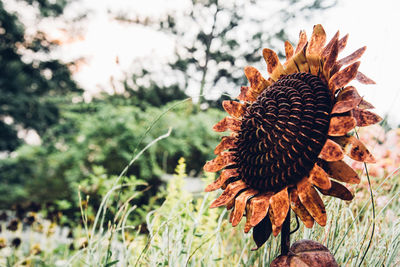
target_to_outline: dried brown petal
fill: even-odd
[[[344,155],[344,154],[340,146],[340,145],[329,139],[327,139],[327,140],[319,155],[323,160],[330,161],[337,161],[343,159]]]
[[[343,87],[356,77],[358,68],[360,64],[360,62],[356,62],[342,70],[334,74],[330,79],[328,83],[329,87],[333,94],[336,90]]]
[[[360,102],[358,107],[362,109],[373,109],[375,108],[372,104],[367,101],[363,99],[362,98],[361,102]]]
[[[292,57],[294,53],[294,49],[290,42],[289,41],[285,41],[285,53],[287,62],[291,57]]]
[[[358,126],[362,127],[372,125],[377,123],[381,121],[382,119],[381,117],[369,111],[357,108],[356,108],[352,110],[352,114],[356,121]]]
[[[337,97],[337,101],[333,108],[331,113],[333,114],[338,113],[343,113],[351,110],[355,108],[359,105],[362,100],[361,96],[358,93],[356,89],[352,86],[349,86],[340,91]]]
[[[327,190],[331,187],[331,182],[326,172],[320,167],[319,167],[316,163],[311,171],[310,170],[309,180],[312,184],[320,188]]]
[[[300,181],[297,185],[298,194],[301,202],[316,222],[322,226],[326,226],[327,217],[325,208],[324,204],[322,200],[313,186],[309,183],[307,178]]]
[[[356,80],[363,84],[376,84],[375,81],[374,81],[362,73],[358,71],[355,78],[356,78]]]
[[[336,181],[331,181],[332,185],[330,189],[328,189],[328,190],[317,187],[318,189],[322,194],[331,196],[342,199],[343,200],[349,201],[353,199],[354,197],[352,193],[344,186],[339,183],[335,182]]]
[[[220,154],[221,152],[235,147],[235,143],[236,139],[234,136],[224,136],[221,141],[216,147],[214,151],[214,154]]]
[[[293,188],[290,193],[290,201],[292,210],[294,211],[307,228],[311,228],[314,224],[314,220],[307,210],[303,205],[300,200],[298,196],[297,188]]]
[[[250,250],[254,251],[258,249],[267,241],[270,236],[272,231],[272,227],[271,222],[268,216],[265,216],[263,220],[258,224],[254,227],[253,232],[253,238],[257,246],[257,247]]]
[[[210,192],[219,189],[229,178],[234,177],[238,175],[237,170],[238,169],[224,169],[218,179],[213,182],[213,183],[208,185],[205,189],[205,192]]]
[[[251,90],[252,95],[256,97],[257,96],[266,88],[270,85],[272,84],[265,79],[264,79],[261,74],[256,68],[250,66],[246,66],[244,70],[246,76],[250,84]]]
[[[339,161],[333,162],[319,161],[318,164],[325,170],[329,177],[331,177],[339,181],[352,184],[358,184],[360,183],[360,179],[357,173],[348,165],[343,161]]]
[[[325,78],[328,82],[331,76],[331,70],[335,64],[336,61],[338,56],[339,51],[338,50],[338,41],[337,38],[331,46],[329,52],[330,53],[326,55],[325,60],[323,67],[323,73],[325,77]]]
[[[324,47],[322,51],[321,56],[323,58],[324,62],[332,52],[334,48],[335,43],[338,42],[339,35],[339,31],[336,32],[336,33],[326,46]],[[337,43],[336,46],[338,45]]]
[[[356,126],[356,120],[351,116],[341,116],[339,117],[332,117],[330,123],[329,129],[328,131],[328,135],[333,136],[340,136],[344,135],[351,130]]]
[[[238,102],[229,100],[226,100],[222,102],[223,107],[228,114],[233,117],[238,118],[242,116],[245,110],[245,105]]]
[[[341,66],[342,66],[354,63],[355,62],[362,56],[366,49],[366,46],[360,48],[351,54],[339,60],[338,61],[337,63],[340,67],[339,66],[339,70]]]
[[[293,59],[297,68],[299,72],[309,72],[309,67],[306,56],[305,55],[304,51],[300,51],[300,52],[295,54],[292,59]],[[288,70],[287,70],[288,72],[290,71]]]
[[[270,75],[271,78],[276,81],[280,76],[286,74],[286,73],[282,65],[279,60],[278,56],[273,50],[266,48],[264,49],[263,50],[263,56],[267,64],[267,70]]]
[[[210,208],[213,208],[225,205],[230,202],[234,197],[235,199],[236,194],[243,189],[247,188],[247,185],[241,180],[239,180],[235,182],[229,184],[225,190],[218,198],[214,200],[210,206]]]
[[[237,197],[236,196],[234,212],[233,213],[232,226],[237,226],[241,220],[243,216],[247,201],[252,197],[258,193],[258,191],[253,189],[249,189],[242,193]]]
[[[301,32],[300,30],[299,37],[299,41],[297,45],[295,50],[295,54],[299,53],[298,52],[302,51],[307,43],[307,36],[305,31],[303,29]]]
[[[237,132],[240,130],[241,126],[241,121],[237,119],[228,117],[223,118],[221,121],[214,125],[213,130],[217,132],[224,132],[228,130],[235,131],[233,132]]]
[[[248,219],[247,217],[248,222],[245,223],[249,225],[253,227],[259,223],[267,214],[269,209],[269,202],[272,195],[272,192],[268,192],[262,194],[258,196],[253,197],[249,202]]]
[[[238,97],[236,98],[242,101],[248,102],[252,102],[256,100],[256,98],[251,92],[251,91],[250,87],[244,86],[242,86],[241,89],[241,91]]]
[[[278,226],[276,226],[273,222],[272,224],[272,219],[270,216],[270,218],[272,225],[272,233],[275,237],[278,236],[278,235],[280,232],[282,228],[282,225]]]
[[[343,51],[347,44],[347,41],[349,36],[347,33],[344,37],[339,40],[339,54],[342,50]]]
[[[226,151],[228,152],[223,152],[220,154],[214,159],[206,163],[203,168],[206,172],[216,172],[229,165],[231,165],[235,163],[234,158],[234,152]]]
[[[310,73],[316,75],[318,75],[320,66],[320,57],[321,53],[326,41],[326,35],[324,30],[321,24],[319,24],[314,26],[313,32],[307,47],[306,50],[306,56],[308,63],[310,67]]]
[[[290,206],[287,188],[284,188],[284,189],[277,193],[273,195],[270,199],[270,204],[272,211],[274,219],[273,219],[272,223],[277,226],[281,226],[283,223],[286,217],[289,210],[289,204]]]
[[[338,143],[342,146],[343,151],[351,158],[357,161],[371,163],[375,163],[376,161],[374,157],[373,156],[364,145],[363,143],[353,136],[345,136],[341,137],[337,137],[333,140]]]

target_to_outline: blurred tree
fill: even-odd
[[[66,65],[47,56],[56,44],[49,40],[43,32],[38,31],[33,35],[27,35],[24,26],[19,19],[17,14],[8,11],[1,0],[0,5],[0,105],[0,151],[13,151],[23,142],[18,136],[18,131],[24,129],[34,129],[41,137],[50,126],[58,122],[59,118],[59,110],[56,96],[63,96],[68,93],[81,91],[71,77],[71,73]],[[66,0],[25,0],[29,4],[34,5],[39,11],[40,16],[56,16],[61,14],[67,2]]]
[[[158,23],[153,19],[137,19],[132,22],[140,23],[147,27],[152,27],[165,33],[176,43],[175,58],[168,63],[172,71],[161,76],[170,84],[174,77],[180,89],[192,95],[200,95],[199,104],[203,103],[205,99],[204,95],[208,95],[208,104],[219,107],[221,106],[214,99],[220,99],[221,93],[232,93],[241,85],[245,84],[243,69],[247,64],[260,65],[262,53],[262,48],[267,47],[277,49],[276,44],[282,44],[281,40],[288,40],[287,29],[297,23],[308,19],[317,13],[335,5],[336,0],[274,0],[264,1],[254,0],[250,1],[236,0],[187,0],[181,4],[189,7],[180,11],[176,10],[168,13]],[[154,77],[159,75],[150,71],[151,67],[147,67],[141,78],[148,76],[148,80],[157,80],[156,84],[162,87],[163,81]],[[282,57],[284,52],[283,47],[279,47]],[[118,19],[122,20],[121,15]]]

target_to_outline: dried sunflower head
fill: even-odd
[[[264,244],[271,234],[278,235],[290,207],[307,227],[311,228],[315,221],[323,227],[326,223],[327,217],[324,204],[318,192],[350,201],[354,195],[341,182],[352,184],[360,183],[360,179],[355,171],[343,161],[345,155],[356,161],[372,163],[376,160],[363,144],[348,132],[357,126],[361,127],[377,123],[382,118],[367,110],[374,107],[362,98],[353,86],[347,86],[354,78],[365,85],[375,83],[359,71],[359,59],[367,47],[361,48],[348,56],[338,60],[338,55],[346,46],[348,35],[340,39],[338,31],[325,46],[326,35],[322,25],[315,25],[309,42],[304,31],[300,31],[300,39],[295,49],[289,42],[285,42],[286,62],[281,64],[276,53],[269,49],[264,49],[263,54],[270,78],[264,79],[258,70],[252,67],[245,67],[245,74],[250,83],[249,87],[242,87],[237,101],[224,101],[223,106],[229,115],[213,127],[216,132],[232,131],[229,136],[224,136],[215,150],[216,158],[206,163],[203,170],[210,172],[222,171],[218,179],[207,187],[205,191],[211,191],[221,188],[225,191],[212,203],[211,207],[225,206],[231,210],[230,221],[234,227],[246,216],[245,233],[254,227],[253,236],[258,248]]]

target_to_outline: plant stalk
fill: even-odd
[[[290,246],[290,210],[289,210],[286,217],[284,222],[282,226],[281,235],[281,255],[288,255]]]

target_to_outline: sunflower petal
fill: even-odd
[[[232,222],[231,222],[234,227],[238,225],[242,218],[245,210],[247,201],[252,197],[258,193],[258,191],[254,189],[249,189],[238,196],[235,200],[235,207],[234,209]]]
[[[221,141],[216,147],[214,151],[214,154],[220,154],[221,152],[235,147],[235,142],[237,139],[233,136],[224,136]]]
[[[262,77],[261,73],[255,68],[250,66],[246,66],[244,70],[246,76],[250,84],[251,89],[251,93],[256,97],[257,96],[266,88],[271,85],[271,83]]]
[[[362,100],[362,98],[358,93],[356,89],[352,86],[349,86],[340,91],[337,97],[337,101],[334,106],[331,113],[333,114],[338,113],[343,113],[351,110],[355,108],[359,105]]]
[[[358,71],[355,78],[356,78],[356,80],[363,84],[376,84],[375,81],[374,81],[362,73]]]
[[[241,126],[241,121],[237,119],[228,117],[223,118],[221,121],[214,125],[213,130],[217,132],[224,132],[228,130],[235,131],[233,132],[237,132],[240,130]]]
[[[284,188],[284,189],[277,193],[273,195],[270,199],[270,204],[273,215],[273,224],[277,226],[281,226],[283,223],[288,213],[290,204],[289,199],[287,188]]]
[[[221,206],[225,205],[231,201],[241,190],[247,188],[247,186],[244,181],[240,180],[237,181],[229,184],[225,190],[218,198],[214,200],[210,206],[210,208],[220,207]]]
[[[236,98],[242,101],[248,102],[252,102],[256,100],[256,98],[251,92],[251,88],[247,86],[242,86],[240,90],[242,90],[241,91],[238,97]]]
[[[257,250],[267,241],[270,236],[272,232],[272,225],[270,220],[268,216],[265,216],[263,220],[258,224],[254,227],[253,232],[253,239],[258,247],[251,249],[252,251]]]
[[[298,196],[297,188],[293,188],[290,193],[290,199],[291,207],[292,209],[304,224],[307,228],[312,228],[314,224],[314,220],[307,210],[303,205],[300,200]]]
[[[372,163],[376,163],[376,161],[372,154],[371,154],[362,142],[353,136],[343,136],[341,137],[337,137],[333,140],[341,145],[344,152],[351,158],[357,161],[361,162]]]
[[[356,126],[356,120],[351,116],[340,116],[338,117],[333,117],[331,118],[329,127],[328,131],[328,135],[333,136],[340,136],[344,135],[351,130]]]
[[[242,116],[245,110],[245,105],[238,102],[229,100],[226,100],[222,102],[222,105],[224,109],[229,115],[233,117],[238,118]]]
[[[347,33],[344,37],[339,40],[339,54],[342,50],[343,51],[347,44],[347,41],[349,36]]]
[[[329,139],[328,138],[322,149],[319,155],[323,160],[330,161],[337,161],[343,159],[344,155],[344,154],[340,146],[340,145]]]
[[[221,173],[217,180],[210,184],[205,188],[205,192],[209,192],[214,191],[220,188],[229,178],[233,177],[238,176],[237,169],[224,169]]]
[[[282,225],[278,226],[273,223],[273,215],[271,215],[271,210],[270,213],[270,218],[272,226],[272,234],[276,237],[280,232],[282,228]]]
[[[320,63],[320,57],[321,53],[326,41],[326,35],[324,30],[321,24],[318,24],[314,26],[312,35],[306,49],[306,56],[310,69],[311,74],[317,75],[319,73]]]
[[[352,110],[352,114],[356,121],[358,126],[362,127],[372,125],[377,123],[381,121],[382,119],[381,117],[376,114],[366,110],[358,109],[360,108],[356,108]]]
[[[361,102],[360,102],[358,107],[362,109],[373,109],[375,108],[372,104],[367,101],[363,99],[362,98]]]
[[[321,160],[318,163],[325,171],[328,175],[330,177],[341,182],[343,182],[353,184],[358,184],[360,183],[360,179],[357,173],[348,165],[343,161],[342,160],[334,162],[329,162]]]
[[[231,165],[235,163],[234,158],[235,157],[234,154],[236,152],[229,151],[225,151],[227,152],[223,152],[220,154],[214,159],[206,163],[203,168],[206,172],[216,172],[229,165]]]
[[[346,187],[339,183],[334,181],[331,181],[332,185],[330,189],[328,189],[328,190],[317,187],[318,189],[322,194],[331,196],[342,199],[343,200],[349,201],[353,199],[355,197],[354,196]]]
[[[321,56],[325,61],[331,53],[334,48],[333,48],[335,44],[336,43],[338,43],[339,37],[339,31],[336,32],[336,33],[329,42],[323,49],[321,55]],[[335,45],[337,46],[339,44],[337,44]]]
[[[232,198],[226,205],[226,209],[229,210],[230,210],[234,207],[235,203],[235,198]],[[231,213],[232,215],[232,212]]]
[[[323,202],[318,193],[310,183],[309,183],[307,178],[300,181],[297,185],[298,194],[301,202],[316,222],[322,226],[326,226],[327,217],[325,207]]]
[[[246,224],[247,224],[251,227],[253,227],[257,225],[267,214],[269,209],[269,202],[272,195],[271,191],[254,197],[250,199],[249,203],[249,207],[247,216],[248,216]]]
[[[305,31],[303,29],[301,32],[300,30],[299,37],[299,41],[297,45],[295,50],[295,54],[299,53],[298,52],[302,51],[307,43],[307,36]]]
[[[305,51],[301,51],[297,53],[292,58],[295,64],[293,64],[297,67],[295,68],[299,71],[297,72],[309,72],[309,67],[306,56],[304,52]],[[293,73],[291,72],[289,72],[289,70],[287,67],[287,72],[289,73]]]
[[[264,49],[263,50],[263,56],[267,64],[267,70],[271,78],[275,81],[282,75],[286,74],[286,73],[282,65],[279,60],[278,56],[273,50],[266,48]]]
[[[316,163],[313,168],[310,172],[309,177],[309,181],[314,185],[320,188],[327,190],[331,187],[331,182],[326,172],[320,167],[319,167]]]
[[[328,83],[330,89],[332,93],[335,93],[337,89],[344,87],[346,85],[352,80],[356,77],[358,68],[360,64],[360,62],[355,62],[342,70],[334,74],[330,79]]]
[[[325,79],[329,81],[329,80],[331,76],[331,70],[335,64],[336,61],[338,56],[338,40],[336,39],[333,44],[332,44],[330,49],[329,54],[326,55],[325,61],[323,67],[323,73],[325,77]]]
[[[287,61],[292,57],[294,53],[294,49],[290,42],[289,41],[285,41],[285,49],[286,61]]]
[[[354,63],[356,61],[363,55],[366,49],[366,46],[360,48],[351,54],[337,61],[337,63],[340,67],[338,68],[340,69],[341,65],[342,66]]]

